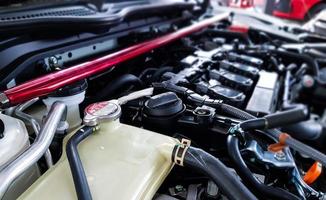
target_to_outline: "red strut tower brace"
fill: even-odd
[[[131,46],[111,54],[77,65],[55,72],[51,73],[29,81],[0,93],[0,107],[3,108],[10,107],[34,98],[47,95],[65,86],[73,83],[79,80],[84,79],[98,73],[108,69],[118,64],[136,57],[168,44],[188,35],[201,30],[217,22],[229,17],[229,13],[223,13],[201,21],[189,26],[156,38],[137,44]]]

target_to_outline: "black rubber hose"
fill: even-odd
[[[244,182],[259,198],[264,199],[269,198],[273,199],[288,200],[299,200],[300,198],[289,192],[280,188],[272,187],[273,186],[268,186],[262,183],[255,177],[247,166],[241,155],[239,148],[239,141],[237,137],[229,135],[227,141],[227,146],[230,157],[233,163],[234,163],[238,173]]]
[[[311,67],[316,79],[318,83],[322,85],[326,85],[326,83],[325,81],[320,79],[320,67],[317,61],[313,57],[303,54],[296,53],[288,51],[272,50],[271,51],[271,52],[280,56],[281,56],[294,59],[297,60],[301,60],[309,64],[307,65],[310,67]]]
[[[302,122],[291,125],[286,126],[282,128],[282,132],[283,131],[300,140],[313,141],[320,139],[320,137],[326,134],[324,129],[323,128],[322,124],[319,123],[315,121],[305,121],[303,122]]]
[[[220,108],[222,112],[223,112],[237,118],[242,120],[255,119],[256,117],[248,113],[237,108],[227,104],[223,104],[223,103],[217,108]]]
[[[239,124],[242,130],[245,131],[258,129],[263,130],[265,130],[266,123],[266,119],[264,118],[255,118],[257,119],[252,119],[244,121]]]
[[[275,50],[271,50],[271,52],[280,56],[281,56],[294,59],[297,60],[301,60],[309,64],[310,67],[312,67],[312,71],[313,71],[316,77],[319,77],[319,66],[317,62],[312,57],[302,54],[286,51]]]
[[[66,153],[71,171],[78,200],[92,200],[92,196],[90,190],[85,173],[77,148],[78,144],[86,138],[93,133],[93,127],[88,127],[86,126],[77,131],[68,141],[66,147]]]
[[[263,117],[265,118],[267,122],[266,129],[270,129],[277,128],[282,126],[300,122],[308,119],[309,115],[309,113],[308,109],[304,106],[297,106],[296,108],[288,110],[283,111],[265,116]]]
[[[302,153],[319,162],[324,166],[326,166],[326,155],[311,147],[291,137],[290,137],[286,139],[285,143],[292,148],[292,149]]]
[[[243,200],[241,199],[251,200],[258,199],[251,192],[240,180],[236,175],[232,173],[230,169],[229,169],[219,160],[208,153],[200,149],[192,147],[189,147],[185,153],[184,162],[184,166],[197,170],[197,171],[206,175],[212,179],[215,183],[228,198],[232,200]]]
[[[249,130],[260,129],[264,130],[267,129],[271,129],[280,127],[291,124],[296,123],[303,121],[307,119],[309,115],[308,109],[306,107],[298,106],[296,108],[289,110],[287,110],[280,112],[268,115],[265,116],[261,118],[251,119],[240,123],[240,126],[244,131]]]
[[[162,67],[156,70],[153,74],[151,78],[152,80],[152,82],[156,82],[160,81],[161,76],[165,73],[168,72],[172,71],[173,69],[173,67],[169,66],[164,66],[166,67]]]
[[[127,86],[140,86],[142,85],[142,81],[136,76],[131,74],[125,74],[115,79],[106,85],[106,87],[105,87],[98,92],[95,98],[97,101],[102,100],[114,95],[117,92],[123,88]]]
[[[146,75],[147,75],[156,71],[158,69],[156,68],[147,68],[143,70],[138,77],[141,81]]]

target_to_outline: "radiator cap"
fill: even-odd
[[[112,100],[114,101],[109,101],[99,102],[89,105],[85,110],[85,116],[83,120],[83,123],[88,126],[95,126],[104,121],[106,122],[109,121],[113,121],[119,118],[121,114],[121,108],[117,101]]]

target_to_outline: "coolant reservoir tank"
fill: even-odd
[[[107,199],[122,200],[151,199],[173,167],[171,160],[172,151],[178,141],[170,137],[153,132],[120,123],[118,119],[113,120],[112,118],[103,116],[108,114],[117,118],[116,112],[122,111],[117,104],[104,102],[93,105],[88,108],[94,118],[88,118],[88,123],[99,123],[99,130],[84,140],[78,147],[79,152],[90,188],[93,199]],[[25,200],[46,199],[51,199],[55,200],[60,199],[77,199],[72,177],[66,155],[65,150],[59,162],[32,185],[20,198]]]
[[[0,141],[0,170],[7,164],[11,161],[13,160],[21,153],[29,147],[29,138],[28,133],[23,122],[15,118],[2,114],[0,114],[0,136],[1,134]]]
[[[0,171],[12,161],[14,160],[23,152],[28,148],[30,144],[29,140],[29,136],[24,123],[20,120],[0,113]],[[39,175],[39,171],[36,165],[34,165],[27,170],[12,183],[4,195],[2,200],[8,200],[15,199],[21,194],[37,179]]]

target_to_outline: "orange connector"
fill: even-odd
[[[285,133],[281,133],[279,137],[279,142],[277,143],[272,144],[268,146],[268,151],[275,152],[277,152],[283,150],[284,147],[286,147],[286,139],[290,137],[289,135]]]
[[[322,167],[321,163],[320,163],[316,161],[309,169],[306,173],[304,177],[303,178],[304,181],[309,185],[316,181],[319,176],[320,176],[322,171]]]

